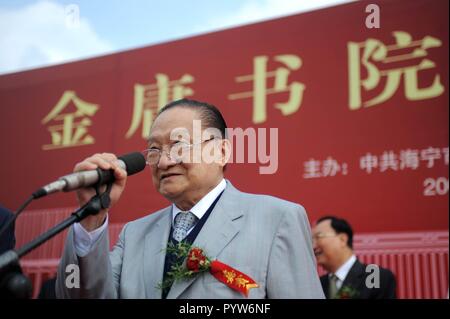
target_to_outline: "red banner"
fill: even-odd
[[[78,161],[96,152],[126,153],[146,148],[145,138],[158,109],[171,100],[186,97],[215,104],[223,113],[230,128],[244,130],[246,142],[234,139],[234,155],[225,175],[242,191],[270,194],[305,205],[311,220],[325,214],[335,214],[349,219],[357,232],[448,229],[448,129],[448,0],[398,0],[394,1],[362,1],[106,56],[57,66],[0,76],[0,134],[2,153],[0,203],[14,210],[37,188],[70,172]],[[149,170],[129,179],[124,196],[111,212],[112,222],[125,222],[142,216],[169,204],[153,188]],[[29,209],[75,206],[74,194],[57,194],[32,204]],[[371,3],[379,8],[379,29],[376,24],[376,10],[365,12]]]

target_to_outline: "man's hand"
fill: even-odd
[[[111,153],[104,153],[100,154],[95,154],[79,163],[74,167],[74,172],[89,170],[94,170],[99,167],[106,170],[113,169],[114,171],[115,180],[112,186],[110,195],[111,201],[110,207],[112,207],[119,199],[124,189],[126,183],[127,175],[126,171],[119,166],[117,162],[117,157]],[[102,225],[106,217],[107,209],[103,209],[98,214],[86,217],[85,219],[81,221],[81,225],[89,232],[94,230]],[[80,207],[84,205],[96,194],[94,188],[90,187],[89,188],[79,189],[77,192],[77,196]],[[102,193],[106,188],[106,186],[102,186]]]

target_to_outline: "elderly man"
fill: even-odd
[[[173,204],[168,207],[125,225],[113,250],[108,255],[107,211],[101,211],[98,215],[90,216],[72,228],[69,232],[57,279],[57,297],[65,298],[243,298],[243,294],[219,281],[208,272],[203,272],[191,278],[169,281],[170,285],[160,288],[159,284],[169,278],[172,267],[177,261],[173,253],[165,248],[184,242],[203,249],[205,254],[248,276],[256,282],[248,292],[249,298],[323,298],[312,249],[310,228],[306,213],[302,206],[269,196],[255,195],[239,192],[229,181],[224,179],[224,170],[230,151],[230,144],[226,137],[226,124],[218,109],[205,103],[184,99],[169,104],[160,110],[152,126],[148,142],[147,160],[152,170],[153,182],[156,189]],[[92,156],[75,166],[75,171],[97,169],[113,169],[116,177],[111,193],[111,204],[117,202],[125,186],[126,174],[115,162],[115,155],[103,153]],[[80,268],[81,288],[68,288],[65,284],[66,278],[65,267],[69,264],[78,264]],[[86,189],[78,192],[79,204],[83,205],[94,193],[92,189]],[[195,125],[201,121],[202,138],[196,138]]]
[[[389,299],[396,298],[396,284],[394,275],[390,270],[373,265],[371,265],[376,267],[368,267],[360,262],[353,253],[353,230],[347,221],[334,216],[326,216],[319,219],[313,228],[313,246],[315,255],[317,259],[317,263],[323,267],[328,273],[320,278],[323,289],[328,299],[339,299],[343,298],[356,299]]]

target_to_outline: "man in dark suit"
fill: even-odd
[[[313,247],[317,262],[320,265],[329,273],[320,277],[320,280],[325,294],[328,299],[343,299],[347,298],[356,299],[392,299],[396,298],[396,283],[394,275],[390,270],[374,265],[366,265],[361,263],[354,254],[353,249],[353,232],[351,227],[347,221],[333,216],[326,216],[319,219],[316,223],[312,231],[313,237]]]
[[[14,224],[13,222],[5,231],[3,234],[0,234],[0,255],[5,252],[9,250],[14,249],[15,245],[15,241]],[[0,205],[0,231],[4,226],[13,216],[13,214],[8,210]]]

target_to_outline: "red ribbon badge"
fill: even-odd
[[[259,287],[259,285],[251,278],[245,274],[217,260],[211,262],[204,254],[202,249],[198,248],[192,248],[189,252],[186,263],[189,270],[196,272],[204,270],[208,270],[215,278],[231,288],[242,293],[247,297],[250,289]]]

